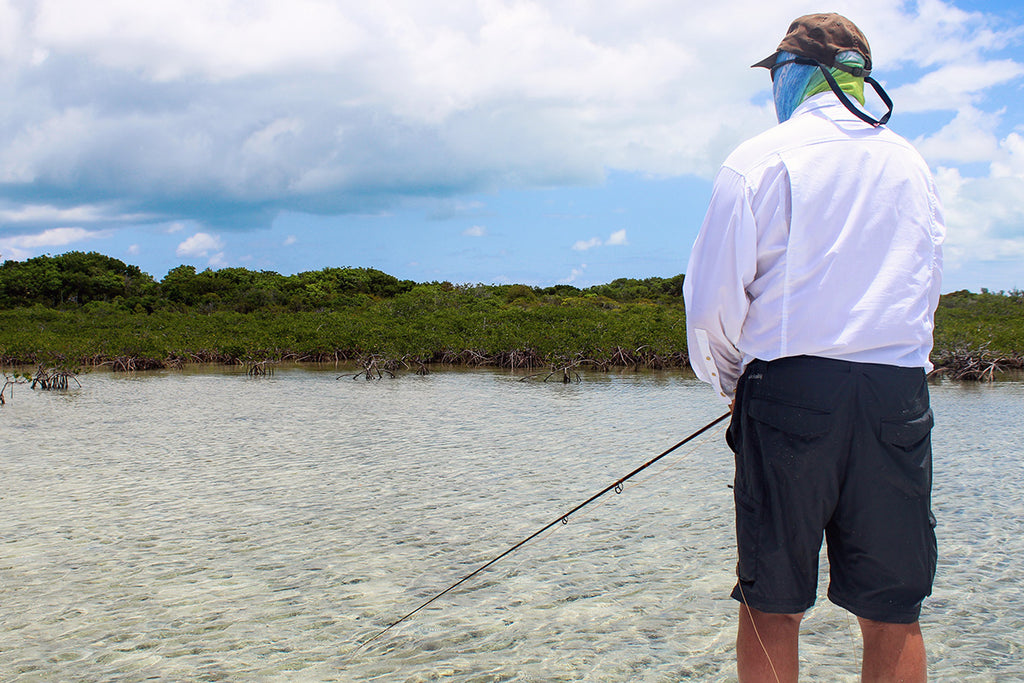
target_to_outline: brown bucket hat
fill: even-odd
[[[869,45],[865,36],[850,20],[836,13],[823,13],[806,15],[798,18],[792,23],[777,50],[768,57],[751,66],[770,68],[776,63],[778,52],[784,51],[816,60],[827,67],[835,67],[837,53],[853,49],[865,58],[864,72],[870,72],[872,65]]]

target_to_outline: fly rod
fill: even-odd
[[[356,648],[352,655],[382,636],[395,627],[404,622],[423,609],[546,531],[559,524],[567,524],[569,517],[613,489],[617,493],[621,493],[623,483],[687,443],[696,438],[730,416],[731,412],[727,412],[694,432],[682,440],[614,482],[546,525],[507,549],[445,589],[427,600],[408,613],[386,626]]]

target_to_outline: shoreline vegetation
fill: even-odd
[[[72,252],[0,264],[0,366],[37,366],[43,368],[104,365],[124,372],[173,367],[194,362],[244,364],[252,374],[268,374],[272,362],[355,362],[367,380],[405,369],[425,374],[432,365],[492,366],[515,369],[549,369],[568,382],[576,369],[660,369],[688,367],[681,274],[670,278],[622,279],[593,287],[460,284],[402,280],[372,268],[327,268],[290,275],[236,268],[197,271],[191,266],[179,265],[158,281],[134,266],[95,252]],[[974,293],[963,290],[942,296],[936,315],[935,346],[931,355],[938,374],[957,379],[991,380],[1002,371],[1024,369],[1024,291]]]

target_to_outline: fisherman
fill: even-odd
[[[944,224],[932,177],[924,161],[908,142],[885,127],[893,106],[881,86],[870,77],[872,62],[868,40],[852,22],[837,14],[812,14],[795,19],[775,53],[753,66],[769,69],[779,125],[745,142],[728,157],[716,176],[707,214],[691,253],[684,284],[691,365],[700,379],[711,384],[733,411],[726,439],[734,452],[738,580],[732,594],[740,603],[736,661],[741,681],[797,681],[798,635],[802,615],[815,601],[822,536],[826,539],[830,569],[828,599],[857,616],[863,636],[862,680],[926,681],[925,647],[918,621],[922,600],[930,594],[936,563],[935,520],[930,510],[932,417],[926,381],[939,288]],[[874,88],[889,110],[877,121],[863,109],[865,82]]]

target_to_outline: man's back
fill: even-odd
[[[848,113],[830,92],[805,101],[790,120],[744,143],[727,159],[720,174],[736,174],[726,182],[741,183],[749,225],[737,226],[738,258],[753,258],[744,281],[748,306],[736,344],[744,361],[802,355],[930,369],[931,317],[939,296],[942,230],[941,211],[926,164],[906,140],[885,128],[869,126]],[[702,261],[699,241],[691,263]],[[699,316],[704,307],[696,301],[690,310]]]

